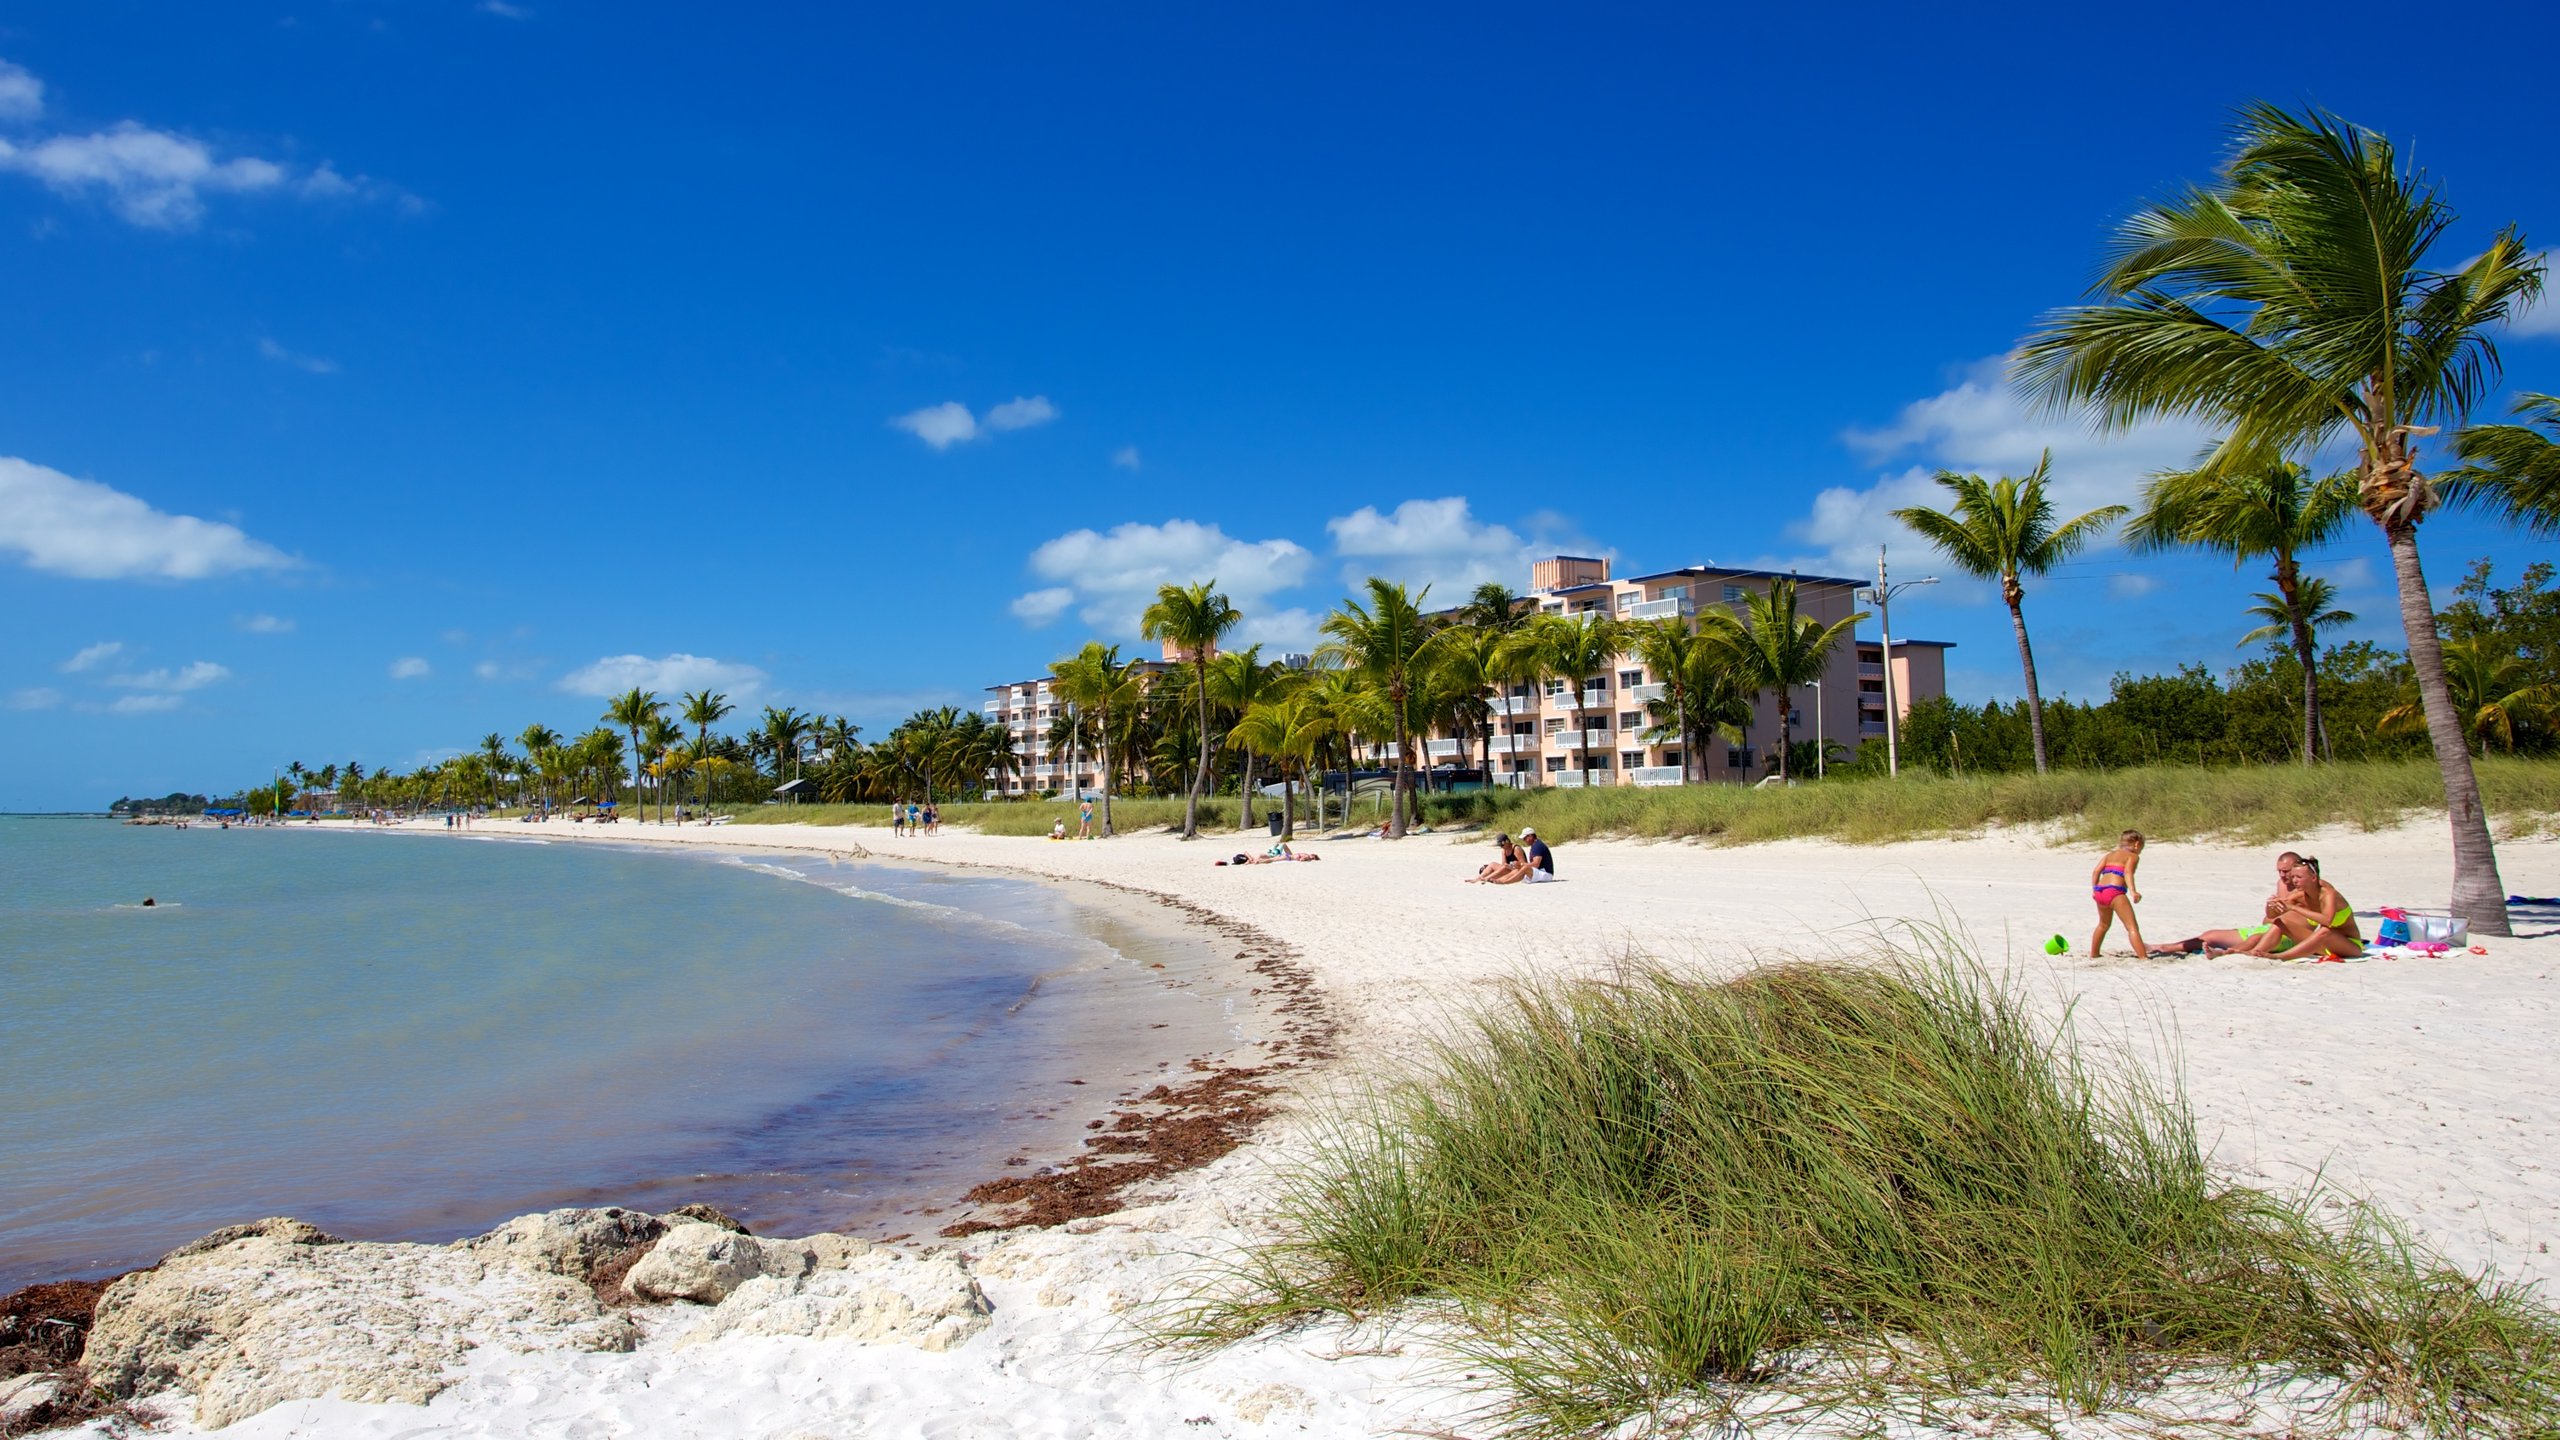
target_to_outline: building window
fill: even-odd
[[[1745,593],[1741,587],[1735,585],[1727,584],[1722,587],[1722,600],[1728,604],[1736,604],[1744,602]]]
[[[1624,731],[1634,731],[1643,727],[1643,717],[1641,712],[1630,711],[1619,713],[1619,728]]]
[[[1583,683],[1586,692],[1606,694],[1609,690],[1610,685],[1608,676],[1604,675],[1586,677]]]
[[[1661,764],[1666,767],[1677,767],[1681,765],[1682,759],[1680,752],[1673,750],[1666,750],[1662,757]]]
[[[1599,752],[1589,755],[1590,769],[1604,771],[1612,770],[1613,758],[1608,752]]]
[[[1639,670],[1626,670],[1618,673],[1618,680],[1621,688],[1632,688],[1641,684],[1643,671]]]
[[[1546,757],[1546,767],[1549,772],[1561,772],[1567,768],[1567,757],[1561,756]]]
[[[1549,735],[1561,734],[1565,728],[1565,720],[1559,716],[1558,718],[1550,718],[1544,721],[1545,733]]]
[[[1689,586],[1684,583],[1661,587],[1655,594],[1656,599],[1672,600],[1685,599],[1689,594]]]
[[[1731,747],[1728,752],[1728,767],[1737,770],[1747,770],[1751,762],[1749,747]]]
[[[1624,768],[1631,770],[1643,767],[1643,757],[1640,752],[1622,752],[1620,759]]]

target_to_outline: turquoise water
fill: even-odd
[[[1029,883],[784,855],[742,856],[414,833],[135,827],[101,821],[0,819],[0,1208],[0,1287],[131,1267],[220,1224],[285,1213],[356,1238],[451,1239],[524,1211],[571,1203],[720,1204],[766,1233],[930,1231],[925,1214],[1014,1157],[1067,1154],[1086,1119],[1175,1060],[1234,1043],[1239,991],[1199,945]]]

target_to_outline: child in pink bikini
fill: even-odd
[[[2115,919],[2121,917],[2137,956],[2149,955],[2141,936],[2133,907],[2141,899],[2134,877],[2145,842],[2139,831],[2128,830],[2121,833],[2118,846],[2103,856],[2091,875],[2092,897],[2098,911],[2097,925],[2092,935],[2089,958],[2099,958],[2102,943]]]

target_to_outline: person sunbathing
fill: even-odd
[[[1522,883],[1535,868],[1531,861],[1515,846],[1510,836],[1506,832],[1495,837],[1499,856],[1483,866],[1464,883],[1504,884]]]
[[[2291,887],[2289,876],[2302,859],[2296,852],[2285,851],[2275,859],[2276,890],[2267,897],[2262,908],[2262,922],[2257,924],[2208,930],[2173,944],[2152,948],[2152,956],[2190,955],[2195,954],[2218,955],[2229,952],[2264,953],[2253,948],[2280,934],[2272,922],[2285,906]]]
[[[2287,960],[2309,958],[2354,958],[2363,955],[2363,941],[2350,903],[2321,875],[2318,858],[2305,856],[2299,859],[2295,875],[2297,883],[2291,899],[2272,922],[2290,946],[2277,952],[2270,937],[2259,937],[2275,958]]]

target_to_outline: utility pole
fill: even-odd
[[[1937,577],[1931,576],[1895,585],[1888,582],[1885,546],[1879,545],[1876,583],[1864,592],[1873,597],[1878,605],[1887,735],[1889,776],[1898,778],[1898,708],[1894,684],[1893,652],[1891,647],[1889,607],[1891,597],[1898,590],[1938,583]]]

